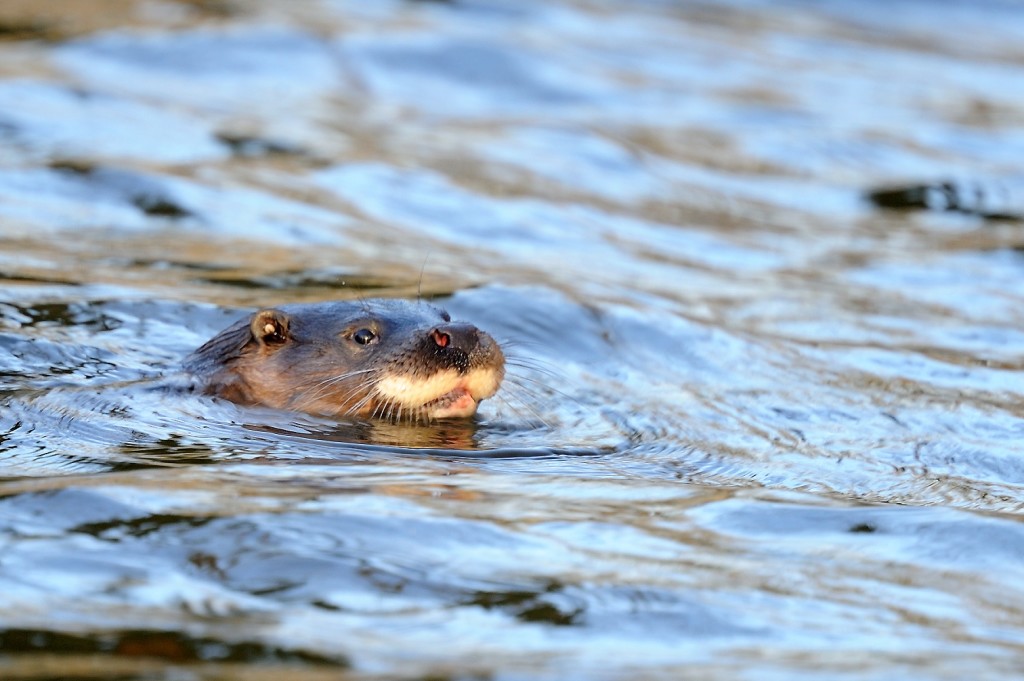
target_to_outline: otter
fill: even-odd
[[[202,392],[245,405],[259,405],[326,416],[421,421],[474,416],[481,401],[494,395],[504,377],[504,354],[495,339],[469,323],[453,322],[447,312],[430,304],[381,299],[286,305],[260,310],[221,331],[185,359],[184,368]]]

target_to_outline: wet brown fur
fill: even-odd
[[[293,305],[259,311],[223,330],[185,359],[184,368],[197,379],[202,391],[240,404],[259,405],[333,416],[377,416],[421,419],[427,410],[376,394],[376,387],[383,379],[399,377],[418,385],[441,372],[457,372],[460,376],[476,370],[493,371],[498,383],[504,375],[504,357],[496,342],[487,334],[466,323],[452,323],[444,311],[427,304],[396,300],[374,300],[359,302],[339,302]],[[373,332],[377,341],[364,345],[356,342],[356,334],[365,328]],[[434,334],[443,333],[453,340],[441,348]]]

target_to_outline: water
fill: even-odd
[[[14,0],[0,8],[0,666],[4,679],[520,678],[1003,679],[1024,674],[1024,560],[1021,376],[1024,347],[1024,261],[1019,223],[961,213],[881,211],[863,197],[874,188],[949,180],[1018,182],[1024,141],[1024,10],[1014,2],[894,3],[520,1],[253,3],[89,0],[58,10]],[[511,359],[509,381],[474,422],[427,426],[348,422],[242,407],[156,388],[191,350],[248,310],[273,304],[373,296],[431,299],[502,340]]]

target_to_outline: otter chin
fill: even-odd
[[[260,310],[226,328],[186,358],[183,368],[192,375],[203,392],[241,404],[263,406],[329,416],[375,418],[417,422],[474,416],[481,401],[495,395],[504,377],[505,358],[496,340],[470,323],[453,321],[443,309],[427,304],[394,299],[288,305]]]

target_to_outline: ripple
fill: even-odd
[[[144,3],[130,16],[96,0],[89,18],[64,31],[49,11],[22,4],[0,46],[0,284],[0,641],[17,678],[161,676],[168,662],[183,676],[474,678],[1007,678],[1019,673],[1024,594],[1018,584],[1024,475],[1021,463],[1021,232],[1012,222],[929,211],[887,212],[863,200],[870,189],[947,180],[1011,182],[1019,175],[1023,14],[1002,0],[947,4],[900,0],[882,12],[853,3],[519,1],[262,3]],[[508,380],[472,421],[421,426],[324,418],[246,407],[176,389],[180,359],[249,308],[367,294],[431,299],[491,332],[508,352]]]

